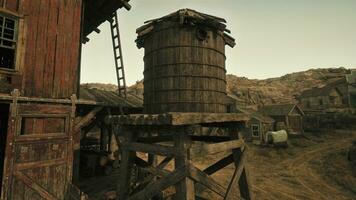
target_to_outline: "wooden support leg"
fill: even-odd
[[[100,138],[100,148],[101,150],[106,151],[108,150],[109,132],[108,127],[104,124],[101,125]]]
[[[190,166],[190,161],[189,148],[191,144],[190,138],[185,134],[185,133],[181,132],[175,137],[175,147],[177,148],[177,152],[179,152],[175,159],[175,167],[176,169]],[[176,192],[175,199],[178,200],[195,200],[195,192],[194,181],[187,177],[184,177],[180,182],[176,184]]]
[[[238,183],[238,185],[241,197],[246,200],[251,200],[251,194],[249,186],[249,181],[247,177],[247,173],[245,168],[244,165],[244,157],[242,148],[238,148],[233,150],[233,154],[234,162],[236,169],[236,171],[241,171],[241,176],[239,176]],[[229,130],[230,134],[230,136],[232,139],[236,139],[240,138],[238,131],[238,129],[234,127]],[[233,179],[232,182],[235,182]]]
[[[118,181],[117,193],[119,194],[118,196],[118,200],[123,200],[128,199],[130,193],[131,179],[132,170],[134,162],[134,158],[136,157],[136,152],[133,151],[128,149],[122,149],[121,154],[122,152],[121,158],[120,173],[120,177]],[[122,141],[122,143],[127,143],[131,142],[135,140],[135,136],[133,132],[129,131],[129,129],[125,128],[127,129],[122,129],[124,136],[125,140]]]

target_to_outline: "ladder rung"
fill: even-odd
[[[113,25],[111,25],[112,28],[116,28],[117,26],[117,24]]]
[[[108,19],[109,22],[112,23],[114,22],[114,19]]]
[[[113,48],[117,49],[121,47],[120,46],[116,46]]]
[[[118,35],[116,35],[112,38],[115,39],[119,38],[118,37]]]
[[[123,80],[125,78],[121,77],[120,76],[119,80]]]
[[[117,67],[118,70],[123,69],[123,67]]]
[[[120,56],[116,57],[117,60],[122,58],[120,57],[122,56]]]

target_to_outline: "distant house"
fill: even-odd
[[[231,113],[242,113],[246,114],[250,116],[250,120],[248,122],[246,127],[242,130],[245,140],[259,143],[263,142],[263,136],[266,132],[271,131],[273,131],[274,123],[275,121],[271,117],[264,115],[253,109],[246,106],[242,106],[240,103],[239,99],[234,95],[228,95],[227,100],[228,112]]]
[[[350,107],[355,108],[356,108],[356,70],[352,70],[351,74],[347,75],[346,74],[346,79],[348,84],[349,100]]]
[[[284,129],[288,131],[289,134],[300,134],[304,132],[303,129],[303,119],[304,113],[300,107],[298,105],[294,104],[278,104],[274,105],[267,105],[260,108],[259,111],[260,112],[264,114],[269,116],[275,120],[274,127],[275,130],[280,130]]]
[[[316,109],[342,108],[348,108],[348,94],[347,83],[345,78],[341,78],[322,87],[318,88],[314,88],[307,90],[303,91],[299,98],[300,103],[303,108],[307,110]]]
[[[264,135],[269,131],[273,131],[274,125],[275,120],[272,118],[256,111],[251,109],[236,108],[238,113],[243,113],[247,114],[251,117],[250,121],[248,121],[246,128],[242,131],[244,136],[245,140],[254,142],[260,144],[260,143],[264,143]]]

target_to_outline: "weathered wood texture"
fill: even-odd
[[[140,114],[109,116],[107,117],[106,121],[113,124],[128,125],[171,125],[175,126],[184,125],[203,124],[216,123],[244,123],[249,120],[249,116],[245,114],[235,113],[177,113],[171,112],[173,113],[146,115]]]
[[[16,89],[22,89],[22,95],[31,97],[62,98],[70,98],[71,95],[76,93],[78,84],[78,75],[79,71],[78,66],[79,59],[80,37],[82,0],[30,0],[3,0],[4,4],[0,2],[3,10],[9,11],[14,13],[18,16],[20,21],[23,26],[19,26],[18,33],[26,33],[19,39],[18,44],[22,47],[17,51],[23,54],[24,62],[16,63],[18,72],[15,75],[22,77],[20,87]]]
[[[225,42],[223,36],[215,30],[203,26],[183,26],[175,22],[160,22],[155,25],[154,30],[145,40],[144,46],[145,50],[145,55],[144,60],[145,64],[144,75],[144,107],[146,113],[179,112],[215,112],[219,113],[226,112],[226,107],[225,103],[226,97]],[[200,40],[197,35],[206,33],[206,38]]]
[[[17,104],[15,101],[11,106],[11,115],[8,132],[5,162],[4,177],[4,181],[2,197],[4,199],[20,200],[45,199],[64,199],[67,189],[67,185],[71,182],[72,170],[72,133],[71,128],[72,111],[71,106],[50,105],[28,104]]]
[[[137,125],[123,125],[121,132],[116,132],[116,137],[121,138],[122,153],[121,172],[123,176],[118,182],[118,189],[117,191],[120,195],[119,199],[149,199],[158,195],[174,195],[174,199],[187,200],[192,200],[196,199],[196,194],[195,185],[199,184],[209,189],[221,197],[227,200],[231,200],[244,199],[248,200],[252,199],[250,194],[247,173],[245,168],[244,142],[236,133],[234,128],[230,129],[231,125],[224,126],[230,137],[230,140],[221,142],[197,142],[192,140],[191,131],[200,125],[196,125],[181,126],[183,125],[173,126],[162,125],[160,126],[153,126],[147,130],[145,126]],[[212,164],[203,171],[193,165],[194,156],[204,157],[221,151],[230,152],[230,155]],[[216,181],[211,175],[231,164],[235,164],[235,172],[228,186],[222,185]],[[137,138],[152,137],[152,133],[162,133],[161,129],[166,131],[166,134],[176,135],[164,144],[152,143],[145,143],[144,140],[138,141]],[[166,157],[161,163],[157,165],[138,157],[135,152],[140,152],[147,153],[151,155],[161,155]],[[144,172],[133,180],[131,171],[135,164],[139,170]],[[168,163],[174,159],[174,171],[165,169]],[[169,191],[165,190],[170,187]]]

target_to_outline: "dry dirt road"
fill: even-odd
[[[291,139],[290,144],[288,148],[283,148],[261,147],[253,145],[249,145],[248,150],[248,162],[247,166],[252,187],[253,194],[256,200],[356,200],[356,172],[352,171],[350,163],[348,163],[346,153],[351,144],[352,140],[356,140],[356,132],[344,131],[339,131],[330,133],[320,133],[308,134],[304,137]],[[233,172],[233,165],[228,167],[214,175],[222,185],[228,185]],[[221,199],[211,192],[205,191],[205,195],[210,199]],[[203,160],[200,165],[203,165]]]
[[[301,199],[332,200],[330,199],[351,200],[356,199],[356,174],[353,173],[347,159],[346,153],[351,144],[352,140],[356,139],[356,134],[351,132],[346,133],[341,131],[336,133],[329,133],[314,135],[307,135],[307,138],[292,139],[290,147],[286,149],[276,149],[253,147],[250,148],[249,161],[250,176],[253,184],[253,190],[257,199],[283,199],[290,200]],[[330,169],[338,173],[329,173]],[[355,188],[355,190],[350,190],[350,188]],[[262,151],[269,151],[268,153]]]

